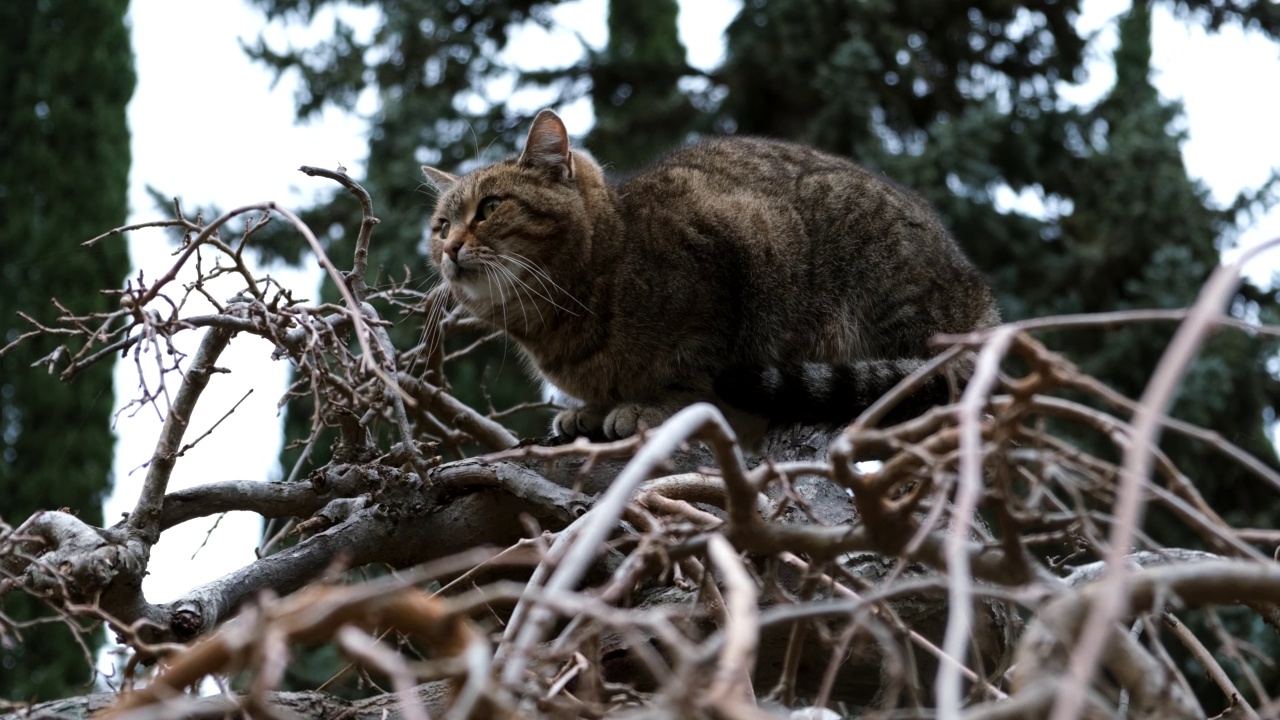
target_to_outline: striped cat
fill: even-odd
[[[619,184],[611,183],[593,157],[571,145],[561,119],[548,109],[534,119],[522,154],[459,177],[426,166],[422,169],[439,194],[430,232],[429,251],[452,295],[477,317],[505,331],[522,349],[539,375],[574,401],[552,423],[557,435],[618,438],[655,425],[695,400],[715,402],[740,428],[752,422],[846,422],[932,355],[928,340],[937,333],[962,333],[996,324],[1000,317],[987,285],[923,200],[843,158],[787,142],[755,138],[711,138],[674,152]],[[946,384],[938,377],[910,399],[915,411],[946,399]]]

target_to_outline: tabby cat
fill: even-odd
[[[427,166],[422,169],[439,194],[430,231],[429,251],[452,295],[476,316],[505,331],[520,346],[544,379],[575,401],[552,422],[558,435],[619,438],[658,424],[682,407],[699,400],[715,402],[735,423],[846,422],[932,355],[928,340],[937,333],[964,333],[999,322],[990,289],[923,200],[843,158],[787,142],[743,137],[708,139],[676,151],[621,184],[612,184],[593,157],[571,145],[558,115],[545,109],[534,120],[521,155],[458,177]],[[939,379],[915,393],[915,409],[946,399],[947,386]]]

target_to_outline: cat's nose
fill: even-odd
[[[462,248],[463,244],[462,240],[455,238],[450,238],[444,245],[443,252],[449,256],[456,263],[459,250]]]

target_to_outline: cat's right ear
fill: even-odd
[[[519,165],[543,171],[556,180],[570,180],[575,176],[574,159],[570,149],[567,131],[563,123],[556,113],[549,109],[543,109],[534,119],[527,138],[525,148],[519,160]]]
[[[434,186],[438,195],[443,195],[459,180],[456,176],[429,166],[422,166],[422,169],[428,182]]]

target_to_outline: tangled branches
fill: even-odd
[[[1280,568],[1271,555],[1280,531],[1232,526],[1156,442],[1161,434],[1205,445],[1280,494],[1280,474],[1222,437],[1165,415],[1184,368],[1209,328],[1244,324],[1221,317],[1240,267],[1221,268],[1190,311],[1146,311],[1035,320],[941,341],[946,349],[846,428],[778,428],[747,455],[715,407],[694,404],[643,436],[613,443],[519,444],[499,413],[476,410],[456,398],[448,381],[450,363],[493,336],[445,304],[443,291],[415,292],[407,281],[376,290],[364,282],[374,219],[369,195],[343,175],[305,167],[303,171],[341,182],[365,210],[350,273],[340,273],[305,223],[273,202],[246,206],[207,222],[182,215],[155,224],[184,232],[174,264],[152,282],[140,275],[118,294],[119,310],[97,315],[63,314],[14,341],[54,335],[65,342],[41,362],[67,379],[116,353],[156,361],[159,377],[135,403],[164,405],[165,421],[134,510],[116,526],[93,529],[65,511],[41,511],[15,528],[0,526],[0,595],[22,591],[43,598],[67,623],[101,619],[133,652],[122,689],[40,706],[52,716],[104,709],[113,718],[212,716],[240,710],[256,716],[764,718],[838,711],[849,716],[1004,718],[1149,717],[1280,717],[1280,703],[1258,674],[1275,669],[1221,619],[1221,606],[1244,606],[1272,630],[1280,628]],[[191,443],[186,428],[203,392],[218,383],[219,357],[238,334],[265,337],[297,370],[290,394],[311,399],[308,459],[326,428],[338,436],[331,459],[303,477],[301,460],[282,483],[227,481],[170,493],[169,478]],[[231,510],[288,520],[289,544],[170,603],[149,603],[140,589],[153,547],[177,524]],[[1045,329],[1181,320],[1180,330],[1140,401],[1120,396],[1036,338]],[[340,304],[308,303],[252,270],[247,253],[255,233],[274,216],[291,223],[308,243],[342,296]],[[315,687],[286,693],[285,676],[300,647],[327,644],[337,647],[366,682],[367,697],[349,701]],[[963,354],[973,358],[973,375],[954,402],[885,428],[879,420],[916,386]],[[390,311],[424,319],[422,343],[398,350],[388,332]],[[1176,546],[1143,531],[1147,507],[1177,523]],[[191,358],[171,355],[173,337],[190,330],[205,333]],[[220,303],[207,286],[224,275],[239,279],[239,293]],[[27,631],[0,617],[0,641],[23,642]],[[212,315],[183,312],[193,294],[213,304]],[[222,239],[233,217],[250,218],[238,241]],[[190,691],[211,676],[223,692],[203,699]],[[366,582],[344,571],[382,567],[391,574]],[[1207,699],[1190,678],[1206,673],[1218,690]],[[177,273],[192,263],[198,280],[179,286]]]

